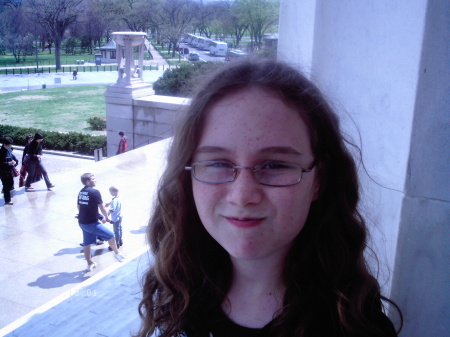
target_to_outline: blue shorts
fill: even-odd
[[[114,233],[100,222],[88,224],[79,224],[79,225],[83,232],[83,245],[85,246],[96,243],[97,237],[99,237],[106,241],[108,241],[114,237]]]

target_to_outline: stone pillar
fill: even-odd
[[[450,117],[449,111],[450,43],[450,27],[449,22],[450,2],[446,0],[428,0],[395,2],[384,0],[366,2],[347,0],[336,2],[320,0],[307,0],[299,1],[281,0],[278,54],[278,58],[297,65],[325,90],[327,96],[332,97],[336,106],[341,107],[342,129],[357,143],[361,139],[364,163],[360,170],[363,186],[363,210],[368,214],[369,224],[375,219],[376,226],[371,226],[371,246],[376,249],[380,262],[379,278],[384,292],[400,305],[405,319],[401,337],[447,336],[450,325],[450,293],[448,285],[450,270],[448,266],[450,227],[450,154],[448,150]]]
[[[106,108],[107,132],[107,147],[108,157],[115,155],[120,138],[117,134],[122,130],[128,139],[128,150],[131,150],[140,145],[135,143],[134,132],[135,134],[133,108],[135,99],[155,94],[151,85],[143,82],[143,62],[144,44],[146,37],[146,33],[142,32],[115,32],[112,34],[116,45],[116,50],[118,70],[118,77],[116,83],[107,87],[105,94]],[[137,66],[134,57],[134,49],[138,47],[138,55]]]

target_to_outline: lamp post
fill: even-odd
[[[37,20],[37,15],[35,18],[35,34],[36,34],[35,36],[36,40],[35,44],[36,54],[36,68],[37,70],[39,66],[38,63],[38,38],[36,26]]]

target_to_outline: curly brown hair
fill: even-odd
[[[310,130],[311,144],[318,165],[319,197],[312,203],[306,223],[290,250],[284,266],[283,278],[286,289],[282,308],[271,324],[270,336],[396,336],[393,325],[384,313],[383,301],[387,301],[400,311],[395,304],[381,295],[378,282],[371,274],[364,255],[368,232],[364,220],[358,211],[359,183],[354,160],[340,131],[338,118],[316,86],[296,69],[284,63],[271,60],[246,59],[242,61],[232,62],[203,80],[174,135],[165,172],[161,179],[153,213],[149,222],[148,235],[155,262],[144,276],[143,298],[139,306],[142,324],[137,336],[149,336],[156,331],[163,337],[179,336],[185,330],[193,331],[195,336],[208,336],[205,324],[223,303],[231,283],[232,269],[229,255],[204,229],[194,204],[191,175],[183,168],[190,164],[204,125],[205,115],[212,103],[234,92],[253,86],[263,87],[275,93],[288,105],[296,109]]]

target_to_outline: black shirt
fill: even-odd
[[[89,224],[98,222],[98,205],[103,203],[101,195],[99,191],[91,187],[85,186],[79,193],[78,197],[79,213],[78,218],[78,222],[82,224]]]

